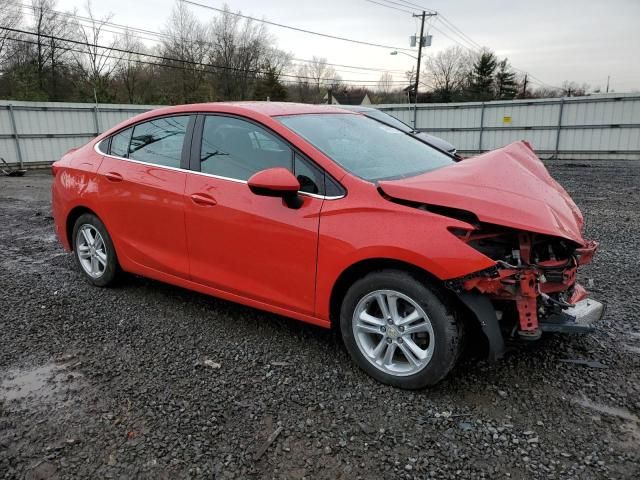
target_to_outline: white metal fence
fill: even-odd
[[[460,152],[470,154],[497,148],[517,140],[529,140],[542,158],[590,159],[640,159],[640,94],[610,94],[585,97],[554,99],[438,104],[402,105],[380,105],[376,107],[411,125],[416,119],[418,129],[443,138],[457,147]],[[8,163],[32,166],[50,163],[61,157],[68,149],[82,145],[99,133],[132,116],[156,107],[135,105],[102,105],[67,103],[0,101],[0,154]]]
[[[152,106],[111,104],[107,105],[98,105],[77,103],[0,101],[0,155],[7,163],[29,165],[48,164],[58,159],[71,148],[81,146],[103,131],[130,117],[156,107]]]
[[[416,109],[411,105],[380,105],[376,107],[411,125],[416,120],[416,128],[445,139],[467,154],[491,150],[521,139],[530,141],[538,154],[544,158],[589,159],[640,159],[640,94],[609,94],[579,97],[547,99],[439,104],[419,104]]]

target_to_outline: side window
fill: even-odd
[[[341,185],[334,180],[327,174],[325,177],[325,195],[328,197],[339,197],[345,195],[345,191]]]
[[[132,132],[133,128],[129,128],[113,136],[111,140],[111,145],[109,153],[112,155],[125,158],[128,158],[128,150]]]
[[[189,116],[160,117],[134,126],[130,143],[128,158],[164,166],[180,168],[183,144],[189,120]]]
[[[200,168],[202,172],[234,179],[246,180],[259,171],[270,168],[283,167],[292,170],[292,151],[285,143],[262,127],[250,122],[231,117],[210,115],[205,117],[203,129],[200,157]]]
[[[324,181],[325,174],[321,169],[315,166],[312,162],[308,161],[296,153],[295,156],[294,173],[301,185],[300,191],[310,193],[323,195],[325,190],[324,186],[325,180]]]
[[[109,143],[111,139],[108,137],[98,143],[97,148],[99,152],[104,154],[108,154],[109,150]]]

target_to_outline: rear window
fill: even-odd
[[[133,128],[129,128],[113,136],[111,140],[110,154],[119,157],[128,158],[128,151],[132,132]]]
[[[178,168],[180,167],[183,145],[189,120],[189,116],[160,117],[134,126],[129,147],[129,158],[153,164]]]

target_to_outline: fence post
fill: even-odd
[[[555,149],[553,158],[557,160],[558,159],[560,139],[562,124],[563,109],[565,101],[564,97],[562,97],[560,103],[559,113],[557,127],[557,133],[556,138]]]
[[[484,120],[485,106],[485,102],[482,102],[481,112],[480,127],[479,136],[478,149],[479,153],[482,153],[482,144],[483,136]]]
[[[97,136],[101,133],[100,129],[99,118],[99,113],[98,106],[96,103],[93,108],[94,117],[95,131],[96,132],[95,136]]]
[[[17,125],[12,104],[8,105],[10,119],[12,128],[13,134],[15,141],[16,148],[20,169],[23,169],[23,160],[20,143],[18,130],[17,129]]]

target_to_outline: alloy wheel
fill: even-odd
[[[358,303],[353,314],[352,323],[353,332],[357,346],[366,359],[378,369],[388,374],[398,376],[408,376],[418,373],[427,366],[433,356],[435,343],[434,332],[430,319],[417,302],[406,295],[393,290],[378,290],[365,295]]]
[[[103,275],[107,266],[108,253],[102,236],[95,226],[88,224],[83,224],[78,230],[76,238],[76,249],[80,265],[87,274],[93,278],[98,278]]]

